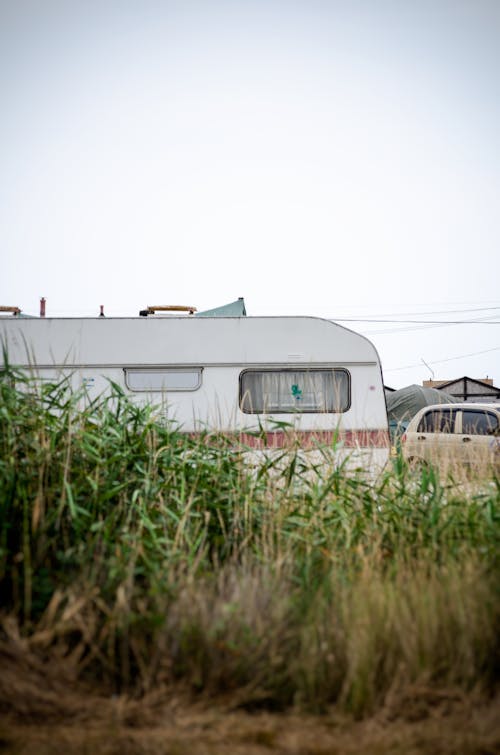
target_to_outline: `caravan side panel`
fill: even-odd
[[[176,422],[187,432],[197,432],[204,427],[238,434],[264,427],[271,445],[285,442],[285,435],[276,425],[286,423],[292,434],[306,445],[335,441],[347,449],[364,450],[386,460],[389,446],[386,409],[380,363],[375,348],[367,339],[330,321],[307,317],[235,318],[122,318],[22,319],[11,317],[0,320],[0,336],[7,349],[11,363],[31,370],[42,378],[71,373],[75,389],[84,386],[89,396],[94,397],[107,390],[110,380],[120,384],[136,403],[154,403],[159,414]],[[314,393],[323,373],[337,370],[346,376],[350,400],[337,411],[327,404],[324,411],[314,411]],[[266,388],[265,394],[274,409],[251,413],[241,396],[242,375],[250,371],[264,374],[263,384],[270,384],[269,375],[282,375],[277,381],[277,390]]]

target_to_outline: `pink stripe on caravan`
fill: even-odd
[[[310,430],[289,432],[279,431],[270,431],[256,435],[248,433],[242,433],[239,437],[241,443],[253,448],[284,448],[296,445],[308,449],[323,445],[341,445],[350,448],[388,448],[390,444],[389,433],[385,430],[354,430],[337,432],[333,431],[314,431]]]

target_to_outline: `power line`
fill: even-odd
[[[407,324],[411,326],[404,328],[399,327],[393,328],[385,328],[377,330],[363,330],[362,333],[367,336],[382,335],[389,333],[409,333],[416,330],[429,330],[432,328],[443,328],[452,327],[458,325],[500,325],[500,321],[496,320],[360,320],[357,322],[369,322],[371,323],[382,322],[393,325],[398,325]],[[341,322],[355,322],[355,320],[343,320]]]
[[[470,353],[447,358],[438,360],[429,360],[431,365],[444,363],[470,357],[476,356],[491,352],[500,350],[500,347],[496,347],[489,349]],[[398,371],[420,367],[421,363],[416,364],[408,365],[407,366],[394,368],[384,368],[384,373],[387,372]]]
[[[441,327],[455,326],[460,325],[499,325],[500,321],[492,319],[492,316],[482,318],[478,318],[471,320],[428,320],[398,319],[349,318],[334,320],[334,322],[349,322],[382,323],[394,325],[409,325],[412,327],[402,327],[388,328],[376,330],[369,330],[363,331],[366,336],[396,333],[396,334]]]
[[[481,307],[462,309],[438,310],[419,312],[401,312],[395,313],[399,316],[407,317],[416,316],[421,316],[445,314],[453,314],[473,312],[500,310],[499,306],[494,307]],[[371,320],[376,317],[391,317],[395,315],[392,311],[388,313],[383,313],[375,315],[365,315],[365,317]],[[334,318],[339,320],[341,318]]]
[[[451,327],[446,324],[436,323],[438,324],[420,325],[414,325],[410,327],[402,327],[390,328],[375,330],[366,330],[360,331],[365,335],[369,336],[385,334],[401,334],[416,331],[426,330],[443,327]],[[460,323],[464,325],[469,323]]]
[[[399,319],[385,319],[363,318],[337,318],[333,321],[340,322],[354,322],[377,323],[400,324],[438,325],[477,324],[491,324],[496,325],[500,324],[500,320],[492,320],[488,318],[479,318],[472,320],[427,320]]]

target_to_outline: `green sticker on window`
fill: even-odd
[[[302,396],[302,391],[297,384],[293,384],[291,387],[291,391],[294,398],[298,400],[301,400]]]

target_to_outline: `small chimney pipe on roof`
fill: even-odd
[[[46,299],[43,297],[41,297],[40,302],[40,317],[45,317],[46,313]]]
[[[100,312],[99,317],[105,317],[104,312],[104,305],[101,304],[100,307]]]

